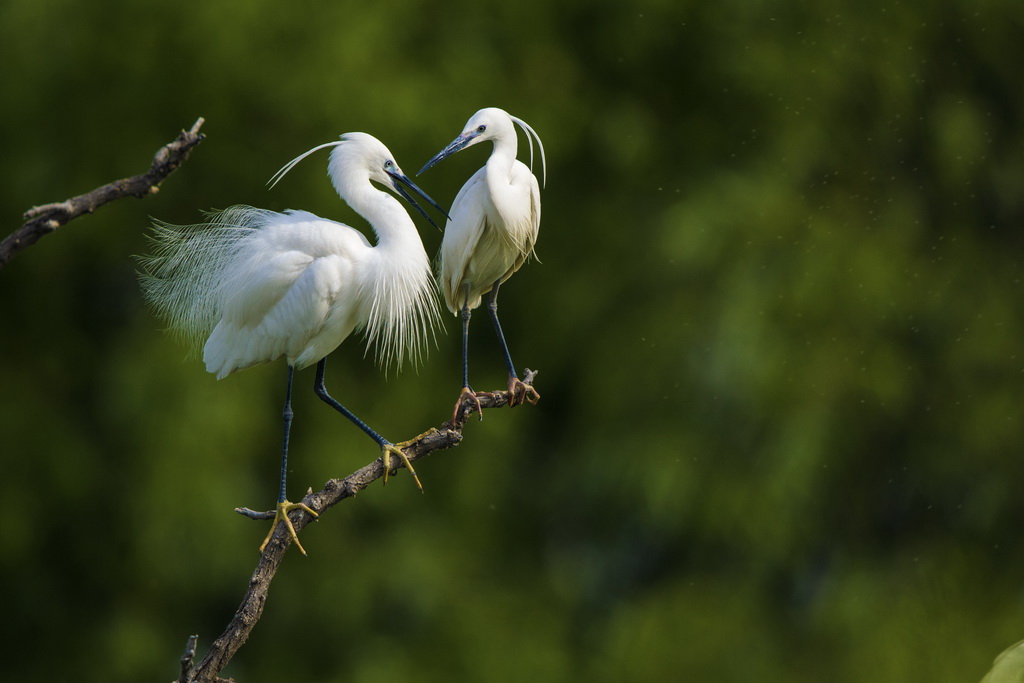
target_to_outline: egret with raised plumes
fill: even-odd
[[[476,112],[455,139],[423,166],[418,175],[452,154],[481,142],[493,141],[492,151],[484,166],[471,176],[458,193],[451,207],[439,255],[439,286],[449,310],[462,318],[463,336],[462,342],[463,384],[452,418],[454,424],[464,401],[473,401],[482,418],[479,399],[470,386],[468,374],[468,334],[471,311],[481,304],[483,296],[488,294],[488,310],[507,365],[509,405],[539,400],[538,391],[519,379],[503,334],[497,311],[498,288],[533,255],[540,223],[540,184],[531,169],[517,159],[517,125],[523,130],[530,145],[532,168],[534,139],[539,147],[544,178],[546,182],[546,163],[542,141],[530,125],[500,109],[491,107]]]
[[[443,213],[443,209],[402,172],[390,151],[372,135],[348,132],[338,140],[315,147],[288,163],[270,180],[272,186],[308,154],[332,146],[327,173],[340,197],[372,226],[377,238],[375,246],[357,229],[301,210],[271,211],[241,205],[207,215],[205,222],[185,227],[155,222],[151,255],[141,258],[143,291],[148,301],[171,328],[201,347],[206,369],[219,379],[241,369],[283,358],[287,361],[287,387],[284,405],[280,484],[275,521],[260,550],[264,549],[281,522],[304,555],[288,513],[297,508],[315,517],[317,513],[304,504],[289,502],[286,495],[288,449],[292,419],[291,396],[294,371],[316,364],[314,390],[318,397],[357,425],[380,446],[386,481],[391,455],[398,456],[420,486],[420,482],[400,444],[391,444],[326,392],[324,380],[326,357],[354,332],[362,330],[383,366],[421,357],[439,319],[430,262],[411,217],[396,198],[374,186],[374,182],[406,200],[432,223],[428,215],[407,190],[411,190]]]

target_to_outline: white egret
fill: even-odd
[[[362,329],[381,364],[401,363],[407,354],[417,361],[439,318],[430,263],[413,222],[397,199],[375,187],[371,180],[398,194],[434,223],[404,188],[409,188],[443,213],[443,209],[402,172],[390,151],[377,139],[365,133],[347,133],[335,141],[320,145],[292,160],[272,178],[272,186],[305,157],[318,150],[333,146],[327,171],[338,194],[371,225],[378,239],[375,247],[355,228],[296,209],[281,213],[240,205],[208,215],[204,223],[185,227],[154,222],[153,254],[142,258],[141,282],[146,298],[172,328],[197,345],[205,338],[203,357],[207,370],[220,379],[238,370],[284,357],[287,362],[287,388],[283,415],[284,427],[279,494],[275,522],[261,548],[261,552],[282,521],[298,547],[304,553],[287,513],[297,508],[317,517],[307,506],[286,500],[287,457],[292,419],[291,398],[293,371],[317,364],[314,389],[318,397],[353,422],[381,447],[386,480],[391,454],[399,456],[422,489],[402,446],[386,440],[328,394],[324,384],[325,358],[353,332]]]
[[[489,140],[493,142],[492,152],[485,164],[464,184],[452,204],[439,255],[439,285],[450,312],[463,318],[463,387],[455,407],[453,423],[465,399],[474,401],[478,412],[482,416],[479,399],[470,387],[468,375],[468,330],[472,310],[480,305],[483,296],[489,292],[488,309],[507,364],[509,404],[513,406],[527,401],[534,403],[541,397],[533,387],[519,380],[506,343],[497,314],[497,299],[499,288],[534,253],[541,213],[539,184],[531,169],[517,159],[517,136],[514,123],[522,128],[530,144],[531,168],[533,160],[533,140],[537,141],[546,182],[546,162],[542,143],[536,132],[524,121],[498,108],[485,108],[475,113],[468,121],[462,133],[424,165],[418,175],[452,154],[478,143]]]

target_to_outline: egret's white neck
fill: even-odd
[[[514,129],[493,139],[493,150],[486,163],[487,171],[489,175],[493,173],[501,176],[501,180],[504,184],[508,184],[511,170],[517,156],[517,136]]]
[[[405,208],[394,196],[376,187],[364,178],[349,182],[344,182],[352,178],[335,178],[336,189],[354,211],[364,218],[372,227],[377,237],[376,248],[414,254],[425,253],[415,225]]]
[[[432,297],[435,287],[429,260],[413,220],[398,199],[363,179],[339,191],[351,207],[371,224],[377,236],[377,244],[369,251],[372,256],[363,263],[361,285],[373,293],[366,326],[367,348],[375,347],[378,360],[386,367],[393,359],[400,365],[406,353],[415,361],[424,351],[428,336],[438,318],[436,303]]]
[[[517,137],[514,130],[510,130],[508,135],[501,135],[495,138],[492,152],[485,165],[485,171],[487,178],[487,185],[494,208],[507,221],[517,213],[519,209],[514,200],[512,194],[507,191],[512,181],[512,169],[517,160]]]

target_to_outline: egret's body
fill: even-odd
[[[470,398],[480,405],[468,381],[468,328],[472,310],[481,304],[483,296],[490,293],[488,308],[505,357],[509,375],[509,400],[512,405],[528,400],[535,402],[539,397],[535,389],[519,380],[500,326],[497,314],[497,296],[499,287],[533,255],[540,224],[540,184],[528,166],[517,160],[517,139],[515,123],[522,127],[531,143],[536,138],[544,162],[544,150],[539,138],[529,125],[498,108],[487,108],[479,111],[470,118],[461,134],[423,167],[421,173],[451,154],[477,143],[489,140],[493,142],[493,149],[486,163],[462,187],[452,204],[439,255],[439,286],[449,310],[463,319],[463,388],[455,409],[456,416],[465,398]]]
[[[143,288],[148,300],[175,330],[197,342],[205,338],[202,355],[207,369],[219,379],[244,368],[285,357],[288,367],[288,387],[284,411],[284,438],[278,520],[284,521],[299,544],[286,513],[298,506],[315,515],[311,509],[286,501],[285,490],[288,444],[292,414],[290,402],[293,371],[318,364],[314,387],[318,396],[355,423],[381,446],[386,470],[389,452],[401,457],[412,471],[402,450],[376,433],[330,396],[323,383],[325,358],[356,330],[363,330],[381,363],[401,363],[407,354],[418,358],[438,319],[429,260],[411,219],[397,199],[373,186],[372,180],[394,190],[423,212],[401,186],[406,185],[437,206],[402,173],[388,149],[369,134],[351,133],[299,156],[279,172],[278,179],[309,153],[332,145],[329,173],[339,195],[374,228],[378,241],[374,246],[355,228],[302,211],[275,212],[240,205],[209,216],[204,224],[182,227],[156,224],[153,255],[143,259]]]
[[[538,234],[540,217],[539,186],[536,178],[524,164],[515,159],[515,134],[513,130],[512,137],[511,164],[507,163],[506,149],[499,156],[497,145],[486,165],[477,171],[461,189],[453,202],[441,247],[439,263],[439,283],[447,306],[452,313],[460,316],[463,305],[475,310],[481,303],[483,296],[516,272],[533,253]]]

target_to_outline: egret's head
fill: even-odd
[[[343,134],[338,140],[316,146],[291,161],[276,173],[269,182],[271,188],[303,159],[321,149],[332,148],[328,169],[328,173],[339,195],[347,201],[353,192],[368,181],[374,181],[411,203],[431,224],[440,229],[405,189],[410,189],[448,217],[443,208],[412,182],[401,170],[385,145],[371,135],[359,132]]]
[[[351,183],[357,183],[368,179],[393,192],[408,202],[435,227],[439,227],[409,193],[407,189],[412,191],[448,217],[443,208],[410,180],[399,167],[393,155],[384,144],[370,134],[358,132],[344,134],[331,154],[329,172],[336,187],[340,189]]]
[[[516,150],[516,138],[515,124],[521,127],[530,143],[530,166],[532,171],[533,163],[533,143],[535,139],[540,150],[543,169],[543,175],[546,181],[546,163],[542,141],[534,130],[524,121],[509,114],[500,108],[491,107],[478,110],[467,122],[461,134],[423,166],[417,175],[421,174],[435,164],[461,150],[480,142],[488,140],[494,141],[496,154],[501,150],[515,158]]]
[[[447,157],[463,149],[483,141],[489,140],[508,139],[515,140],[515,134],[512,119],[503,109],[491,107],[479,110],[469,120],[460,135],[429,161],[424,166],[417,175],[421,174],[432,166]]]
[[[394,180],[390,173],[402,175],[394,156],[386,146],[372,135],[360,132],[350,132],[342,135],[331,153],[329,165],[329,172],[336,184],[361,183],[367,179],[393,191]]]
[[[487,140],[492,140],[500,137],[515,136],[512,119],[508,113],[499,108],[491,107],[479,110],[471,117],[457,140],[465,141],[460,149]]]

